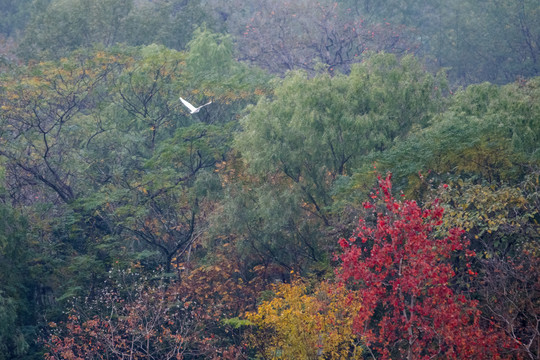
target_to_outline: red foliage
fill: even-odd
[[[260,287],[257,281],[244,281],[233,253],[225,250],[216,250],[215,259],[219,265],[202,266],[190,269],[188,264],[180,263],[173,264],[179,272],[179,279],[172,281],[162,281],[158,284],[136,272],[139,267],[134,267],[132,272],[115,271],[110,284],[92,300],[87,300],[83,305],[73,309],[66,322],[50,323],[51,331],[45,342],[46,350],[45,359],[52,360],[113,359],[235,359],[242,358],[246,347],[243,338],[243,330],[227,324],[223,320],[237,317],[247,310],[252,310]]]
[[[145,289],[137,287],[136,297],[127,301],[114,290],[104,291],[97,304],[104,309],[95,309],[93,304],[87,302],[85,309],[77,310],[73,309],[67,321],[59,325],[51,323],[51,327],[56,330],[50,335],[46,345],[48,351],[44,358],[50,360],[115,359],[131,358],[136,359],[150,358],[169,359],[182,359],[192,351],[210,351],[208,343],[204,341],[196,324],[202,314],[181,301],[181,296],[175,288],[163,289]],[[102,310],[101,314],[90,317],[84,313],[97,311]]]
[[[480,312],[477,307],[477,302],[455,291],[450,283],[455,275],[451,259],[459,256],[470,257],[476,255],[467,249],[469,244],[462,236],[463,230],[452,229],[442,236],[443,208],[436,203],[430,207],[423,209],[414,201],[398,201],[391,195],[391,175],[384,179],[379,176],[379,189],[372,197],[374,202],[366,202],[363,207],[376,217],[371,225],[363,218],[351,239],[340,239],[342,265],[338,272],[339,278],[357,293],[362,302],[363,308],[357,315],[354,324],[355,329],[364,339],[370,352],[383,359],[397,358],[418,359],[442,358],[447,359],[500,359],[507,341],[503,334],[493,329],[480,326]]]

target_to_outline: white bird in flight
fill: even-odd
[[[179,98],[181,101],[188,109],[189,109],[191,114],[193,114],[199,112],[201,108],[208,105],[212,103],[212,101],[198,107],[196,107],[191,104],[187,101],[181,97]]]

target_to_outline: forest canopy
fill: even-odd
[[[211,0],[0,0],[0,329],[0,359],[496,359],[538,359],[540,355],[540,66],[540,6],[536,0],[484,1],[359,1]],[[193,113],[178,98],[203,107]]]

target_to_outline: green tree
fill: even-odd
[[[16,35],[18,31],[22,31],[30,17],[30,10],[33,0],[23,0],[14,2],[7,0],[2,0],[0,3],[0,18],[2,18],[2,22],[0,25],[0,33],[5,35],[6,37],[10,37]]]
[[[119,32],[119,41],[131,45],[149,45],[153,43],[163,45],[169,48],[183,51],[190,40],[193,32],[199,25],[205,22],[212,23],[207,17],[205,11],[198,0],[182,1],[184,0],[170,0],[168,1],[138,1],[134,2],[132,11],[130,11],[125,20],[125,25]]]
[[[37,62],[2,73],[0,91],[1,153],[6,175],[6,200],[29,218],[29,228],[36,250],[32,270],[40,278],[32,288],[44,317],[55,320],[61,318],[63,307],[74,298],[81,296],[92,300],[99,294],[108,270],[113,266],[139,264],[144,272],[160,268],[172,274],[173,265],[199,257],[195,253],[210,226],[208,216],[216,205],[222,187],[214,167],[227,156],[232,138],[231,132],[237,128],[237,111],[266,91],[267,76],[223,57],[232,55],[228,51],[220,53],[212,69],[217,75],[221,63],[229,63],[228,73],[219,75],[219,87],[216,78],[201,79],[190,63],[194,56],[156,45],[136,49],[123,46],[105,49],[77,50],[61,60]],[[212,107],[196,115],[187,113],[178,100],[179,94],[190,99],[202,96],[213,101]],[[16,321],[17,309],[10,294],[2,293],[6,300],[6,314]],[[214,36],[214,47],[221,43],[220,36]],[[21,302],[22,309],[31,308]]]
[[[37,282],[32,271],[31,258],[33,254],[27,220],[22,216],[6,202],[5,189],[2,184],[0,188],[0,359],[16,359],[23,358],[29,354],[29,349],[35,347],[37,309],[40,307],[33,299],[37,286]]]
[[[116,94],[106,112],[116,117],[110,133],[104,135],[101,141],[106,141],[108,150],[106,166],[95,162],[96,174],[105,170],[109,183],[85,199],[85,206],[98,209],[121,232],[120,236],[140,250],[150,250],[140,254],[149,265],[160,265],[169,273],[174,258],[191,253],[192,245],[206,231],[208,214],[212,208],[214,193],[221,187],[214,169],[216,163],[224,158],[228,150],[232,131],[236,125],[235,110],[253,100],[255,89],[262,85],[263,77],[259,77],[257,72],[233,63],[229,50],[219,51],[223,38],[205,31],[197,32],[187,54],[154,45],[142,48],[139,61],[127,66],[114,84]],[[178,93],[190,99],[204,97],[213,101],[212,105],[200,113],[192,115],[185,111],[178,99]],[[200,54],[212,62],[208,62],[207,77],[202,76],[205,70],[198,68],[194,59]],[[88,153],[87,157],[90,161],[104,155]],[[99,152],[105,147],[98,142],[94,149]]]
[[[502,84],[514,81],[519,77],[539,76],[540,72],[540,26],[536,20],[540,13],[540,7],[537,1],[523,0],[501,1],[494,0],[480,3],[473,1],[464,1],[454,8],[456,25],[452,30],[454,34],[454,40],[446,43],[446,46],[456,44],[454,48],[454,62],[459,61],[459,72],[455,75],[466,83],[485,81]],[[473,72],[466,68],[472,63],[477,64]],[[452,63],[447,64],[441,66],[456,66]]]
[[[403,190],[414,192],[420,187],[418,172],[427,173],[441,181],[447,181],[458,178],[471,179],[479,183],[484,182],[496,185],[501,182],[513,184],[519,183],[531,170],[538,166],[539,143],[540,137],[538,121],[540,110],[538,106],[538,77],[528,81],[499,86],[488,84],[472,85],[449,98],[449,107],[433,119],[430,126],[411,135],[380,156],[375,156],[370,160],[377,161],[379,168],[393,171],[396,185],[401,186]]]
[[[502,84],[514,81],[518,77],[530,77],[539,75],[538,61],[539,51],[538,43],[540,30],[537,19],[540,8],[538,2],[533,0],[487,1],[482,2],[466,0],[440,1],[409,1],[395,0],[380,2],[369,0],[356,1],[340,0],[340,4],[362,18],[395,24],[400,24],[413,29],[419,47],[415,53],[430,60],[436,68],[448,68],[450,83],[464,85],[485,81]]]
[[[21,45],[21,54],[26,58],[52,58],[56,59],[66,56],[69,52],[81,47],[90,47],[97,43],[108,46],[120,41],[121,32],[125,25],[126,18],[133,7],[133,0],[124,0],[118,1],[104,0],[92,1],[78,0],[74,1],[54,0],[44,9],[37,9],[26,30]]]
[[[242,121],[243,129],[235,138],[235,144],[256,180],[245,185],[243,190],[235,189],[235,198],[231,204],[235,210],[227,213],[246,214],[238,221],[229,216],[225,222],[238,225],[253,247],[284,264],[303,264],[305,259],[318,260],[325,257],[320,253],[322,240],[315,234],[314,228],[334,226],[330,210],[333,200],[331,192],[336,181],[352,173],[369,153],[386,150],[397,138],[405,136],[412,128],[426,126],[430,117],[441,105],[440,90],[444,83],[443,77],[429,75],[413,57],[406,57],[400,60],[389,54],[374,55],[362,63],[354,65],[349,75],[330,76],[326,72],[309,79],[304,73],[292,73],[276,85],[274,97],[261,99],[255,107],[250,108]],[[240,208],[250,209],[243,212]]]
[[[71,203],[85,190],[78,186],[85,176],[80,176],[82,169],[77,169],[77,150],[86,145],[100,131],[99,120],[91,116],[84,116],[94,100],[93,95],[108,72],[112,71],[112,59],[87,58],[83,55],[79,58],[74,57],[55,63],[49,62],[16,69],[13,73],[5,73],[1,89],[2,93],[0,120],[2,124],[1,150],[0,155],[8,159],[13,168],[26,175],[16,177],[21,187],[31,178],[50,190],[64,203]],[[28,197],[34,195],[20,190],[19,196]],[[81,118],[88,123],[81,123]]]
[[[53,0],[49,5],[43,4],[32,12],[32,17],[25,31],[20,48],[20,52],[25,58],[56,59],[66,56],[69,52],[82,47],[88,48],[97,44],[106,47],[123,43],[130,45],[149,45],[153,43],[162,44],[175,49],[184,50],[194,30],[206,17],[198,1],[185,1],[136,2],[132,0],[99,0],[95,1],[81,0],[68,1],[60,0]]]

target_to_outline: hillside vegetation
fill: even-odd
[[[0,233],[0,359],[538,359],[540,355],[540,31],[538,2],[526,0],[498,1],[295,1],[135,0],[0,0]],[[193,115],[179,100],[180,96],[197,106],[212,102]]]

